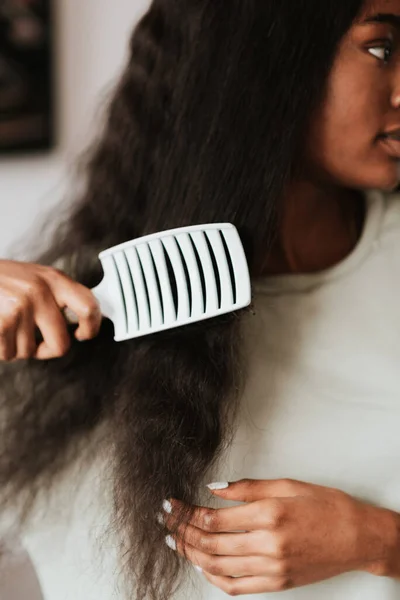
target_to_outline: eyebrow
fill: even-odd
[[[400,30],[400,15],[389,13],[380,13],[378,14],[372,15],[366,18],[365,20],[361,21],[361,24],[378,23],[387,23]]]

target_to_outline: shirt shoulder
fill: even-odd
[[[381,230],[382,234],[389,233],[400,228],[400,191],[395,192],[383,194],[384,207],[383,214]]]

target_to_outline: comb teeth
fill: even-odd
[[[104,287],[99,297],[103,313],[114,321],[116,342],[183,325],[233,311],[248,305],[251,297],[248,268],[237,230],[230,224],[183,228],[141,238],[104,251],[100,255],[105,275],[97,289]]]

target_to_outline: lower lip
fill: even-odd
[[[382,144],[387,152],[392,158],[400,160],[400,140],[398,140],[391,138],[380,138],[379,142]]]

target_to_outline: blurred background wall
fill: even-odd
[[[56,15],[55,50],[56,102],[56,146],[52,151],[28,155],[0,155],[0,258],[13,257],[20,247],[19,240],[32,235],[32,231],[41,221],[41,215],[62,202],[71,183],[71,171],[79,153],[87,144],[96,129],[103,105],[124,63],[129,36],[134,24],[148,7],[149,0],[54,0]],[[4,570],[0,564],[0,597],[5,600],[38,600],[42,597],[29,557],[20,549],[16,560]],[[59,590],[59,597],[63,599],[62,574],[55,572],[48,579],[55,579],[54,588]],[[48,542],[49,550],[42,539],[42,551],[50,556],[56,540],[56,530]],[[53,569],[50,563],[47,570]]]
[[[96,128],[104,104],[125,60],[129,35],[134,24],[148,7],[148,0],[53,0],[56,20],[55,43],[56,109],[56,148],[50,152],[27,156],[0,156],[0,258],[12,257],[19,245],[18,240],[31,233],[44,211],[62,201],[71,180],[71,171],[78,154],[87,144]]]

